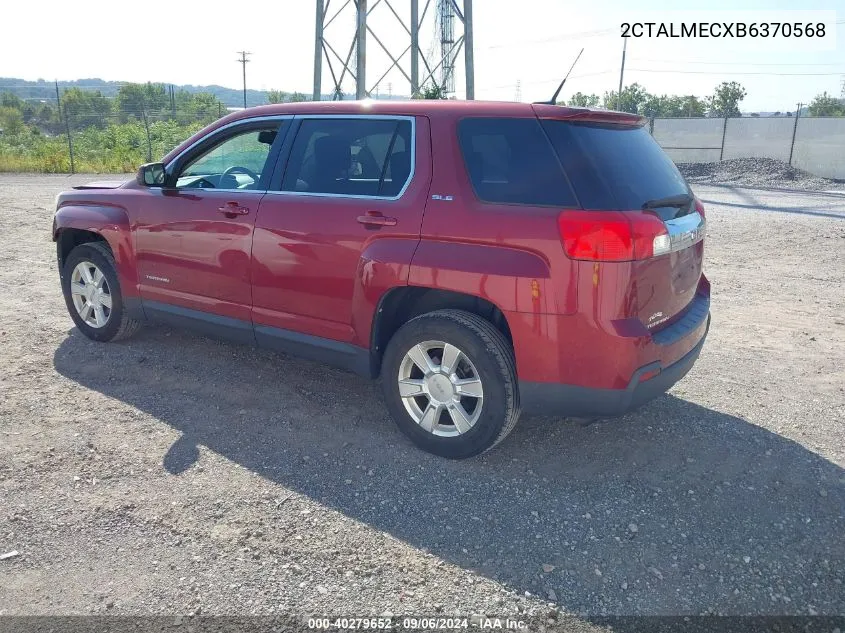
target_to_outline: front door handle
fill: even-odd
[[[240,215],[246,215],[250,212],[249,208],[240,205],[239,203],[233,201],[227,203],[225,205],[218,208],[219,212],[229,217],[232,217]]]
[[[368,211],[365,215],[359,216],[356,218],[358,222],[366,226],[378,227],[383,226],[395,226],[397,223],[397,218],[384,216],[382,213],[375,211]]]

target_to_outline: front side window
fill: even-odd
[[[281,187],[283,191],[312,194],[384,197],[394,197],[400,194],[412,175],[412,123],[405,119],[373,119],[369,118],[325,119],[314,118],[303,120],[294,142]]]
[[[468,174],[474,190],[480,200],[492,203],[567,207],[576,205],[576,201],[553,150],[537,119],[521,118],[465,118],[458,125],[459,141]]]
[[[272,145],[279,129],[279,122],[269,122],[266,127],[254,128],[231,135],[192,158],[177,172],[176,187],[183,188],[223,189],[230,190],[237,189],[248,190],[265,189],[262,177]]]

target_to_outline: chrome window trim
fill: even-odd
[[[179,191],[192,192],[210,192],[233,193],[237,193],[242,194],[246,193],[251,194],[258,194],[263,195],[267,193],[267,191],[263,189],[230,189],[208,188],[192,188],[182,187],[184,188],[173,187]]]
[[[409,175],[400,191],[394,196],[364,195],[311,192],[304,192],[276,190],[266,190],[267,195],[277,195],[298,197],[357,199],[389,201],[399,200],[404,195],[415,175],[416,165],[416,117],[411,115],[347,114],[296,114],[295,119],[371,119],[379,120],[408,121],[411,126],[410,148],[411,156],[411,162]]]
[[[170,161],[165,166],[165,170],[172,165],[176,164],[182,157],[189,153],[199,145],[221,134],[225,131],[238,126],[251,124],[251,123],[267,121],[277,121],[280,123],[286,120],[292,120],[295,115],[264,115],[266,116],[250,117],[233,121],[216,129],[197,140],[178,154]],[[268,189],[253,189],[249,190],[233,189],[201,188],[193,188],[199,191],[234,192],[243,193],[248,191],[262,194],[267,193]],[[179,190],[188,190],[188,188],[182,188],[174,187]]]

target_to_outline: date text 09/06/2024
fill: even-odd
[[[828,33],[824,22],[811,23],[791,22],[688,22],[625,22],[620,25],[622,37],[647,38],[775,38],[824,38]]]
[[[524,621],[507,617],[503,618],[493,617],[404,617],[400,618],[388,617],[313,617],[307,619],[307,625],[309,629],[318,630],[464,630],[469,629],[492,630],[524,630],[527,625]]]

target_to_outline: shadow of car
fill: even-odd
[[[151,327],[135,340],[103,347],[72,331],[54,353],[55,370],[79,384],[144,411],[182,434],[162,458],[162,468],[176,477],[196,465],[202,445],[260,476],[418,548],[516,589],[554,600],[571,612],[589,614],[649,613],[836,614],[845,610],[845,516],[845,474],[841,468],[797,443],[737,417],[668,395],[623,418],[589,425],[538,418],[525,419],[508,440],[491,452],[470,461],[450,462],[416,450],[393,426],[373,384],[352,374],[269,352],[216,342],[186,333]],[[349,493],[352,480],[361,494]]]

